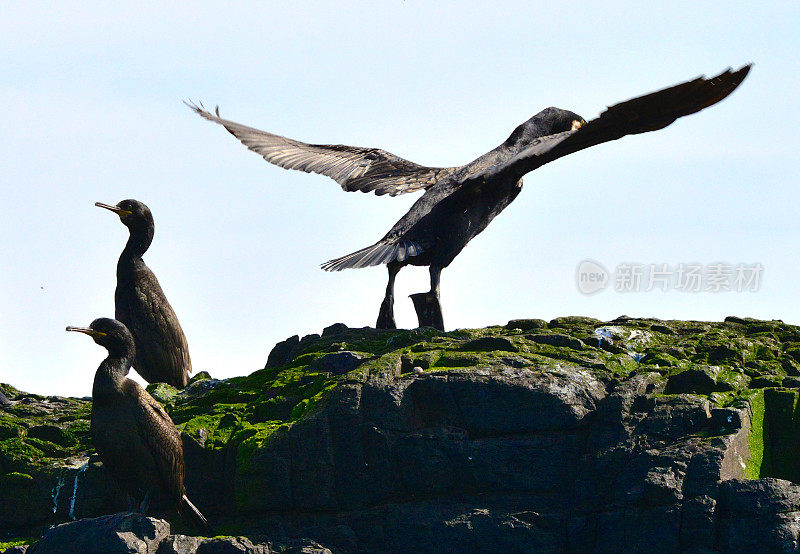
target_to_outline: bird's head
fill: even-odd
[[[534,139],[567,131],[576,130],[586,123],[582,117],[573,112],[553,107],[549,107],[533,116],[514,130],[505,142],[506,146],[517,148],[524,147],[530,144]]]
[[[549,107],[535,115],[527,122],[541,132],[540,136],[544,136],[574,130],[576,130],[586,123],[585,119],[571,111],[553,107]]]
[[[95,202],[95,206],[110,210],[118,215],[123,223],[131,230],[153,227],[154,223],[153,217],[148,207],[142,202],[132,199],[126,199],[115,205],[110,205],[99,202]]]
[[[128,328],[122,323],[114,319],[106,318],[98,318],[93,321],[89,327],[75,327],[69,326],[65,330],[83,333],[91,336],[96,343],[106,348],[111,356],[119,357],[122,356],[133,356],[135,349],[134,340]]]

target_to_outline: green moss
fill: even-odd
[[[146,390],[158,401],[163,404],[171,402],[179,392],[175,387],[165,383],[153,383],[146,387]]]
[[[763,391],[758,391],[750,396],[749,400],[751,416],[751,428],[748,438],[748,443],[750,454],[749,458],[745,463],[744,474],[747,479],[757,479],[761,477],[764,460],[765,450],[764,430],[765,408],[764,396]]]
[[[88,420],[81,419],[70,423],[66,428],[65,431],[79,443],[86,446],[91,440],[90,433],[90,421]]]
[[[433,367],[443,368],[472,367],[479,365],[482,361],[482,357],[477,355],[442,354],[433,365]]]
[[[241,431],[249,435],[237,446],[237,473],[247,473],[251,471],[251,460],[254,453],[260,448],[264,448],[276,431],[283,427],[288,429],[289,425],[276,422],[265,423],[249,426]]]
[[[0,488],[25,486],[32,486],[34,483],[34,479],[30,474],[16,472],[12,472],[4,475],[0,476]]]
[[[680,365],[678,359],[671,355],[654,348],[646,349],[646,355],[641,361],[642,364],[661,367],[676,367]]]
[[[23,437],[25,433],[25,428],[20,425],[10,418],[0,418],[0,440]]]
[[[29,545],[37,541],[34,537],[18,537],[20,538],[15,538],[4,541],[0,541],[0,552],[3,552],[8,549],[12,547],[17,546]]]
[[[0,441],[0,467],[6,471],[11,472],[20,470],[25,471],[28,467],[41,465],[44,454],[41,450],[32,445],[21,438],[12,438],[4,441]]]
[[[723,392],[712,392],[708,397],[711,403],[718,407],[729,407],[741,398],[739,391],[727,391]]]
[[[205,371],[201,371],[196,374],[192,377],[190,379],[188,383],[188,384],[192,384],[199,381],[211,379],[209,372]]]

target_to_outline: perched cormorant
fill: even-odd
[[[163,382],[179,388],[186,386],[192,368],[187,341],[174,311],[165,296],[154,274],[143,261],[142,257],[151,244],[154,234],[154,221],[148,206],[136,200],[126,199],[114,206],[96,202],[96,206],[115,212],[131,233],[117,264],[117,284],[115,292],[115,317],[126,325],[133,335],[136,346],[136,358],[133,363],[134,368],[148,383]]]
[[[396,274],[405,265],[430,266],[431,292],[412,295],[420,324],[444,329],[438,295],[440,273],[477,234],[519,194],[525,174],[551,161],[583,149],[628,135],[664,128],[680,117],[697,112],[725,98],[743,81],[750,69],[749,64],[734,72],[730,69],[710,79],[702,77],[612,106],[595,119],[588,122],[573,112],[551,107],[540,112],[517,127],[501,145],[464,166],[445,168],[421,166],[380,149],[335,145],[308,144],[269,133],[220,118],[218,107],[214,116],[201,105],[186,104],[202,117],[222,125],[246,146],[269,162],[285,168],[331,176],[345,190],[394,195],[425,189],[424,193],[382,239],[372,245],[321,265],[327,271],[387,264],[389,280],[377,322],[378,328],[394,328],[393,291]]]
[[[97,318],[88,328],[67,326],[66,330],[84,333],[92,337],[96,343],[107,349],[108,356],[97,369],[92,390],[91,434],[95,448],[109,474],[127,496],[131,507],[138,505],[140,512],[146,512],[151,496],[162,491],[174,506],[188,508],[199,524],[208,528],[207,521],[200,511],[187,499],[184,483],[185,470],[181,437],[173,422],[160,404],[137,383],[126,377],[135,358],[134,338],[125,325],[115,319]]]

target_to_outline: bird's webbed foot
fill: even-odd
[[[432,292],[420,293],[410,295],[416,310],[420,327],[429,326],[444,332],[443,318],[439,301],[438,294]]]
[[[377,329],[396,329],[396,325],[393,312],[393,296],[386,296],[381,304],[376,326]]]

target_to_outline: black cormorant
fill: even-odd
[[[126,377],[135,358],[134,338],[125,325],[114,319],[98,318],[87,327],[66,327],[67,331],[75,331],[87,334],[108,351],[108,356],[97,369],[92,390],[91,434],[95,448],[110,476],[127,496],[131,507],[138,505],[140,511],[145,513],[153,494],[165,493],[171,504],[179,508],[187,507],[201,526],[209,527],[205,517],[187,498],[184,483],[185,470],[181,437],[173,422],[161,405],[136,382]]]
[[[335,145],[313,145],[279,136],[223,119],[205,110],[202,105],[187,104],[202,117],[222,125],[246,146],[269,162],[285,168],[331,176],[345,190],[394,195],[425,189],[424,193],[386,235],[375,244],[323,264],[321,268],[330,271],[384,264],[388,266],[389,280],[377,322],[378,328],[394,328],[393,291],[396,274],[405,265],[430,266],[431,292],[412,295],[421,324],[444,329],[438,297],[440,273],[477,234],[519,194],[525,174],[551,161],[583,149],[628,135],[661,129],[683,116],[697,112],[725,98],[742,82],[750,68],[749,64],[734,72],[729,70],[709,79],[702,77],[612,106],[595,119],[588,122],[573,112],[551,107],[542,111],[517,127],[501,145],[464,166],[445,168],[421,166],[380,149]]]
[[[136,344],[136,358],[133,365],[137,372],[148,382],[164,382],[181,389],[187,384],[192,367],[187,341],[174,311],[165,296],[154,274],[143,261],[142,257],[151,244],[154,234],[154,221],[148,206],[136,200],[126,199],[114,206],[96,202],[96,206],[115,212],[131,233],[117,264],[117,284],[115,292],[115,317],[130,329]]]

